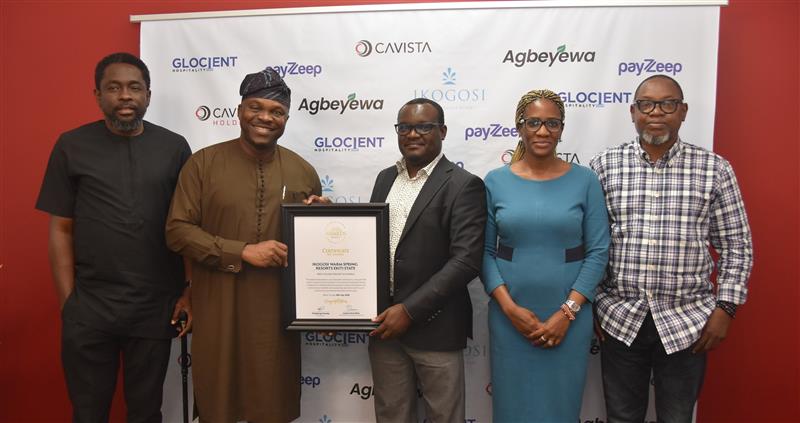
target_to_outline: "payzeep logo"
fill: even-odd
[[[322,195],[328,198],[334,203],[362,203],[360,195],[353,195],[338,193],[335,190],[334,185],[334,181],[329,175],[325,175],[325,177],[320,180],[322,188]]]
[[[670,74],[674,76],[681,72],[683,69],[683,65],[678,62],[659,61],[651,58],[646,58],[639,61],[620,62],[618,65],[618,77],[625,73],[632,73],[638,76],[645,74]]]
[[[310,76],[315,78],[323,72],[322,65],[316,64],[300,64],[289,60],[286,64],[269,66],[279,74],[283,78],[289,75]]]
[[[554,64],[569,63],[589,63],[595,61],[596,55],[596,51],[568,51],[566,45],[560,45],[553,51],[536,51],[532,49],[525,51],[516,51],[509,49],[505,54],[501,63],[510,63],[517,67],[522,67],[528,64],[543,64],[551,68]]]
[[[171,60],[172,72],[208,72],[223,68],[231,68],[236,67],[238,56],[197,56],[195,57],[175,57]]]
[[[602,108],[609,104],[622,104],[627,105],[632,102],[633,93],[625,91],[567,91],[558,93],[567,108],[573,107],[582,108]]]
[[[302,376],[301,374],[300,379],[300,384],[309,386],[313,389],[314,389],[321,384],[321,378],[318,376]]]
[[[239,126],[237,107],[211,107],[207,105],[200,105],[195,109],[194,114],[196,118],[202,122],[207,122],[215,126]]]
[[[477,140],[486,141],[506,141],[510,138],[515,139],[519,138],[519,132],[515,127],[511,127],[498,123],[491,123],[483,125],[465,128],[464,137],[465,141]]]
[[[320,112],[334,111],[341,115],[349,110],[356,111],[364,111],[383,110],[384,104],[384,99],[358,99],[356,93],[350,93],[345,99],[326,99],[324,96],[319,99],[313,99],[303,98],[298,107],[298,111],[306,111],[311,115],[315,115]]]
[[[443,87],[429,88],[419,88],[414,90],[413,95],[414,98],[424,98],[449,105],[463,106],[459,108],[469,108],[471,104],[484,102],[486,99],[486,89],[482,88],[457,86],[457,74],[450,66],[441,73]]]
[[[355,53],[361,57],[366,57],[372,54],[413,54],[432,53],[431,45],[426,41],[385,41],[371,42],[365,39],[357,41],[355,48]]]

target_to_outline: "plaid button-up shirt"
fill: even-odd
[[[746,300],[748,279],[752,265],[752,241],[746,214],[735,176],[730,164],[717,154],[679,140],[654,164],[637,140],[608,150],[593,158],[589,165],[598,175],[605,193],[610,223],[611,241],[607,274],[599,286],[595,304],[601,325],[607,333],[628,345],[632,344],[648,312],[652,315],[665,350],[669,354],[689,348],[698,338],[718,300],[741,304]],[[714,265],[709,249],[709,243],[719,254],[716,296],[710,278]]]

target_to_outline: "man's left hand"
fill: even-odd
[[[182,326],[176,326],[176,330],[180,331],[177,337],[183,337],[191,330],[193,319],[191,303],[191,287],[187,286],[182,295],[178,300],[175,305],[171,320],[171,323],[174,327],[178,322],[179,316],[181,312],[185,312],[187,317],[186,324]]]
[[[715,308],[707,322],[702,332],[700,339],[693,345],[692,350],[693,353],[707,352],[717,347],[726,337],[728,329],[732,319],[725,311],[720,308]]]
[[[302,202],[307,205],[313,203],[330,204],[333,202],[328,197],[322,196],[318,196],[314,194],[312,194]]]
[[[411,319],[404,305],[400,304],[396,304],[391,306],[377,316],[373,321],[382,323],[377,328],[369,333],[369,336],[375,336],[380,335],[380,339],[384,340],[398,337],[406,332],[411,323]]]

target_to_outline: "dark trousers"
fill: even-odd
[[[654,381],[657,421],[667,423],[687,423],[692,421],[694,405],[701,389],[706,365],[706,353],[693,354],[690,348],[667,355],[656,329],[652,316],[648,314],[634,341],[630,347],[606,333],[601,348],[602,375],[608,423],[640,423],[644,421],[648,404],[651,370],[654,377]]]
[[[73,422],[88,423],[97,423],[108,422],[110,408],[116,384],[121,357],[123,366],[123,381],[128,423],[162,422],[161,409],[163,386],[170,355],[171,339],[151,339],[115,336],[68,319],[62,319],[62,360],[68,392],[73,406]]]

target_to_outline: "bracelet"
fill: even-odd
[[[721,309],[732,318],[735,318],[736,311],[737,309],[737,305],[731,302],[725,301],[717,301],[716,306]]]
[[[564,314],[570,321],[574,321],[576,317],[575,316],[575,315],[566,304],[562,304],[561,306],[561,310]]]

